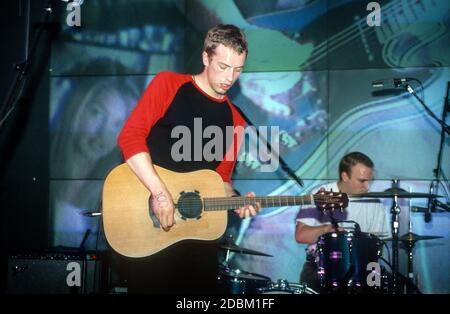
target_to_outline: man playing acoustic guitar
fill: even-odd
[[[156,75],[147,88],[126,122],[118,138],[118,142],[128,166],[151,193],[151,208],[162,229],[169,233],[176,222],[174,200],[166,185],[155,170],[154,165],[179,172],[188,172],[203,169],[215,170],[222,178],[226,195],[231,197],[234,193],[231,178],[240,141],[239,135],[235,133],[232,143],[226,143],[226,136],[223,137],[223,158],[215,159],[205,158],[203,153],[206,139],[199,146],[191,139],[191,158],[181,159],[174,155],[174,145],[178,140],[174,135],[174,128],[180,126],[187,127],[193,135],[200,120],[204,130],[209,127],[219,128],[225,135],[227,126],[244,127],[245,121],[228,98],[226,94],[239,77],[243,69],[248,52],[246,37],[240,29],[232,25],[218,25],[208,31],[204,43],[204,48],[202,53],[203,71],[199,74],[194,75],[163,72]],[[188,243],[184,241],[149,258],[149,267],[142,271],[136,270],[139,281],[149,283],[151,287],[134,290],[138,292],[163,293],[213,293],[215,289],[217,261],[215,247],[210,243]],[[256,215],[260,210],[260,205],[256,203],[234,210],[242,219]],[[227,151],[234,147],[234,158],[224,158]],[[246,196],[255,196],[254,192]]]

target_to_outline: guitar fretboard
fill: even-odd
[[[304,196],[275,196],[253,197],[234,197],[212,198],[204,198],[203,200],[204,210],[209,211],[223,210],[227,210],[236,209],[248,205],[255,205],[256,203],[260,203],[261,207],[265,208],[274,207],[290,206],[301,205],[309,205],[314,203],[314,195],[306,195]]]

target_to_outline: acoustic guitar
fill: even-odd
[[[175,204],[175,218],[176,224],[167,232],[160,227],[159,222],[152,210],[150,200],[151,194],[126,164],[121,164],[113,169],[106,177],[103,189],[103,225],[106,238],[110,246],[117,252],[128,257],[145,257],[156,253],[180,241],[189,239],[204,240],[215,240],[223,235],[227,226],[227,210],[232,210],[259,202],[262,207],[276,207],[315,204],[319,210],[342,210],[348,206],[347,194],[321,191],[314,195],[292,196],[226,197],[223,181],[219,174],[211,170],[201,170],[184,173],[179,173],[155,166],[156,170],[172,196]]]

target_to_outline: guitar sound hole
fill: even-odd
[[[177,207],[179,212],[183,218],[188,219],[199,218],[201,214],[203,205],[201,198],[199,194],[194,192],[182,192],[179,198],[177,203]]]

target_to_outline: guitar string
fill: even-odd
[[[296,200],[298,201],[303,200],[311,201],[311,196],[279,196],[267,196],[257,197],[259,196],[253,197],[239,197],[241,198],[233,197],[208,197],[202,198],[203,201],[210,202],[233,202],[252,201],[256,200],[257,201],[263,201],[268,200],[272,201],[275,200],[279,201],[283,200],[287,200],[291,201]],[[335,198],[339,197],[339,195],[331,196],[316,196],[312,196],[314,200],[331,200]],[[197,202],[197,199],[188,199],[183,202]]]
[[[362,21],[366,20],[362,17],[360,20],[356,21],[356,25],[349,26],[342,31],[338,34],[332,36],[329,40],[322,43],[317,46],[318,49],[314,49],[312,57],[302,66],[306,66],[310,64],[314,63],[321,59],[325,54],[324,50],[332,51],[337,49],[346,44],[350,41],[358,37],[360,32],[364,34],[372,28]],[[391,12],[391,16],[389,16],[390,12],[387,11],[387,17],[396,16],[395,7]],[[391,3],[387,5],[393,7],[395,3]],[[346,39],[339,41],[340,37],[344,37]],[[403,13],[405,10],[402,4],[402,9]],[[387,8],[383,10],[388,10],[391,8]],[[337,40],[337,44],[333,43]],[[410,10],[415,13],[413,9]],[[362,25],[359,28],[358,25]],[[328,49],[329,45],[331,48]],[[350,36],[346,38],[345,36]]]
[[[217,203],[237,203],[253,201],[260,202],[283,202],[287,201],[292,202],[292,201],[301,202],[305,202],[305,201],[309,202],[311,200],[309,196],[304,197],[288,196],[275,196],[273,197],[248,197],[237,199],[233,197],[227,198],[228,197],[220,198],[202,198],[202,202]],[[327,197],[315,197],[312,199],[316,200],[323,201],[329,201],[336,197],[329,196]],[[197,203],[198,199],[189,199],[182,201],[185,203]]]
[[[357,34],[359,30],[357,27],[358,24],[362,24],[361,31],[365,32],[371,29],[371,27],[367,25],[363,21],[366,19],[362,18],[357,21],[356,20],[357,25],[351,25],[346,28],[339,33],[332,36],[329,41],[325,41],[325,42],[320,44],[317,46],[319,49],[314,50],[313,54],[322,50],[322,46],[324,48],[329,45],[334,43],[333,42],[333,41],[337,41],[341,38],[338,37],[344,37],[348,35],[347,33],[352,34],[350,33],[354,33],[356,30]],[[387,12],[386,16],[391,17],[395,17],[396,15],[394,5],[397,5],[392,2],[391,1],[383,10],[383,12]],[[402,7],[402,11],[404,11],[403,6],[404,5],[399,5]],[[412,8],[413,13],[415,13]]]
[[[317,46],[318,49],[314,50],[314,52],[322,50],[322,46],[324,48],[335,41],[339,41],[341,36],[345,38],[348,34],[354,33],[355,30],[358,31],[358,28],[355,29],[356,25],[352,24],[353,25],[348,26],[343,30],[337,34],[334,34],[329,40],[322,43]],[[395,4],[391,3],[390,2],[383,10],[385,13],[387,9],[387,15],[389,16],[391,7]],[[361,23],[366,19],[362,18],[361,17],[358,21],[354,21],[358,24],[364,24],[366,23]],[[365,26],[365,31],[369,29],[369,26]]]
[[[234,208],[238,208],[247,205],[252,205],[256,202],[264,203],[264,200],[267,208],[267,206],[276,207],[302,205],[312,205],[310,201],[310,196],[273,196],[271,197],[242,197],[238,200],[224,197],[225,198],[204,198],[202,204],[205,210],[225,209]],[[342,202],[331,202],[334,198],[331,196],[322,195],[319,197],[315,196],[314,199],[316,201],[322,201],[334,203],[344,203]],[[185,200],[183,203],[183,207],[188,209],[197,208],[199,207],[197,206],[193,206],[194,203],[198,205],[198,202],[193,200]],[[335,208],[340,208],[340,206],[336,206]]]

